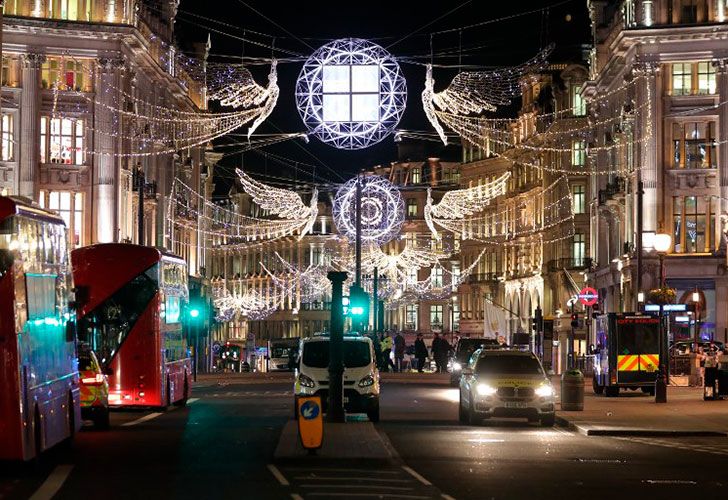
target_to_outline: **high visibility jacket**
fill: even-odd
[[[387,336],[385,336],[380,342],[381,350],[383,351],[388,349],[391,350],[393,346],[393,343],[391,337]]]

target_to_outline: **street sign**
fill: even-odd
[[[321,398],[318,396],[305,397],[299,396],[297,399],[297,410],[299,435],[303,448],[310,450],[314,450],[321,447],[323,438],[323,413],[321,405]]]
[[[590,307],[597,303],[598,299],[598,294],[597,290],[591,287],[585,287],[579,292],[578,297],[579,301],[585,306]]]
[[[666,304],[662,306],[662,312],[687,312],[687,304]],[[645,312],[660,312],[660,304],[647,304],[643,307]]]

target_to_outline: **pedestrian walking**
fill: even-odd
[[[446,339],[440,336],[438,332],[435,331],[432,346],[432,354],[435,360],[438,373],[445,373],[447,370],[447,359],[450,348],[450,346]]]
[[[417,364],[417,369],[419,373],[422,373],[424,369],[425,363],[428,353],[426,345],[423,339],[423,335],[418,332],[414,346],[415,348],[415,357]]]
[[[406,344],[405,339],[401,332],[398,332],[394,339],[395,372],[400,372],[402,371],[404,355],[405,355]]]

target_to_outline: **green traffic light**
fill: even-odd
[[[351,314],[354,315],[363,315],[364,313],[364,308],[360,306],[353,306],[355,307],[351,307]]]
[[[200,313],[201,312],[197,309],[192,309],[189,311],[189,315],[193,318],[195,318],[199,317]]]

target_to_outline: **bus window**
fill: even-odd
[[[102,366],[106,367],[149,304],[157,292],[157,282],[158,264],[156,264],[134,278],[79,321],[79,335],[81,340],[89,344],[96,353]]]

